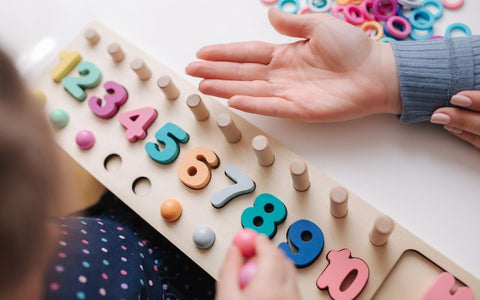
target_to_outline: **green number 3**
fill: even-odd
[[[287,211],[283,202],[276,197],[267,193],[258,195],[254,202],[254,206],[244,210],[241,217],[242,227],[254,230],[259,233],[267,235],[269,238],[273,238],[276,232],[276,227],[286,219]]]

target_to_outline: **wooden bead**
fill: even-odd
[[[173,222],[180,218],[180,217],[182,213],[182,207],[179,201],[178,201],[174,199],[167,199],[161,204],[161,208],[160,212],[162,217],[167,221],[169,222]]]
[[[218,116],[216,121],[217,125],[218,126],[228,142],[231,143],[237,143],[241,138],[241,133],[240,131],[228,113],[223,113]]]
[[[338,218],[342,218],[343,217],[347,214],[348,210],[348,192],[345,188],[341,187],[334,187],[330,192],[330,211],[333,216]]]
[[[136,59],[130,64],[131,68],[138,76],[140,80],[144,81],[148,80],[151,76],[152,74],[150,69],[149,68],[142,59]]]
[[[123,50],[119,44],[117,43],[113,43],[108,46],[107,51],[115,62],[120,62],[124,60],[125,56],[125,54]]]
[[[310,183],[307,166],[305,162],[301,159],[297,159],[290,164],[290,170],[293,184],[294,188],[298,191],[305,191],[309,188],[310,184]]]
[[[193,113],[195,117],[198,121],[204,121],[208,119],[209,117],[209,112],[207,108],[198,94],[192,94],[186,99],[186,103]]]
[[[234,236],[233,243],[240,251],[241,252],[243,257],[248,258],[255,256],[256,252],[255,245],[255,239],[256,241],[257,234],[254,230],[250,229],[242,229]]]
[[[201,249],[207,249],[211,247],[214,244],[215,240],[215,234],[213,230],[209,227],[205,226],[200,226],[194,231],[193,235],[193,239],[196,246]]]
[[[85,31],[84,36],[87,40],[88,42],[91,46],[95,46],[99,41],[100,40],[100,36],[96,30],[92,28],[90,28]]]
[[[387,216],[381,216],[376,219],[373,227],[371,232],[370,233],[369,238],[371,243],[376,246],[381,246],[385,244],[394,228],[394,221],[390,218]]]
[[[252,141],[252,148],[254,149],[258,162],[261,166],[267,167],[272,165],[274,163],[275,157],[269,145],[269,141],[266,137],[262,135],[257,135]]]
[[[158,86],[163,92],[168,100],[174,100],[178,98],[180,93],[180,92],[174,83],[169,76],[162,76],[157,80],[157,84]]]
[[[47,99],[45,94],[41,90],[37,89],[33,89],[31,92],[32,95],[35,100],[37,100],[37,102],[40,106],[44,106],[46,103]]]

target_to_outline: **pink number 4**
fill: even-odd
[[[121,106],[126,102],[128,98],[128,94],[125,88],[119,84],[112,81],[108,81],[103,85],[107,93],[103,98],[105,103],[102,106],[102,99],[95,96],[90,97],[88,104],[94,114],[101,118],[108,119],[113,117],[118,111],[120,106]]]
[[[157,111],[150,107],[145,107],[143,108],[134,110],[121,113],[118,118],[121,124],[126,128],[125,135],[128,140],[133,143],[139,139],[144,139],[147,135],[146,131],[155,120],[157,117]]]

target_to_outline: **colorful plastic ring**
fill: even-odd
[[[311,12],[317,13],[321,13],[326,12],[331,9],[332,4],[332,0],[319,0],[322,1],[320,5],[316,3],[320,1],[318,0],[307,0],[307,5]]]
[[[364,0],[359,6],[362,12],[363,18],[366,20],[376,20],[376,18],[371,11],[372,9],[373,4],[373,0]]]
[[[278,0],[261,0],[262,2],[263,3],[267,5],[271,5],[276,4]]]
[[[389,43],[395,41],[395,39],[389,37],[385,37],[381,39],[378,41],[384,43]]]
[[[397,0],[374,0],[372,8],[372,11],[375,16],[378,20],[385,21],[392,16],[396,15],[398,7],[397,4]],[[390,11],[385,12],[381,9],[382,5],[382,3],[385,3],[385,1],[390,3]]]
[[[423,0],[398,0],[398,3],[405,7],[411,8],[414,7],[419,7],[422,3]]]
[[[445,34],[445,37],[451,37],[451,35],[452,31],[457,30],[458,30],[462,31],[465,35],[466,37],[471,36],[472,33],[469,27],[466,25],[462,23],[453,23],[447,27]]]
[[[435,23],[435,18],[432,13],[428,10],[424,8],[418,8],[414,10],[413,10],[409,17],[409,21],[412,27],[419,30],[426,30],[433,27],[434,21]],[[421,18],[425,19],[423,20],[425,21],[418,20]]]
[[[312,12],[308,6],[305,6],[301,8],[297,13],[298,15],[309,14],[307,13],[312,13]]]
[[[277,4],[277,8],[282,11],[287,12],[283,10],[283,8],[286,4],[290,3],[295,5],[295,8],[291,11],[290,11],[287,13],[296,14],[300,8],[300,4],[298,0],[280,0]]]
[[[450,9],[457,9],[461,7],[464,3],[464,0],[458,0],[458,1],[453,3],[447,0],[441,0],[445,8]]]
[[[334,6],[330,11],[333,17],[344,20],[343,12],[344,6]]]
[[[366,21],[363,17],[360,7],[354,4],[349,4],[344,7],[343,12],[346,21],[351,24],[354,25],[360,25]]]
[[[395,40],[400,40],[394,36],[389,32],[387,28],[386,23],[383,24],[384,35],[387,37],[391,38]]]
[[[424,0],[424,1],[421,6],[421,7],[426,8],[426,6],[431,5],[437,8],[437,13],[433,15],[435,19],[438,19],[443,15],[444,11],[444,5],[438,0]]]
[[[430,28],[426,30],[420,30],[413,28],[409,36],[410,38],[411,39],[416,41],[419,40],[427,40],[431,37],[433,36],[434,32],[433,27]],[[422,35],[417,34],[418,31],[422,32],[426,32],[426,34]]]
[[[392,16],[386,21],[385,25],[389,33],[394,37],[399,39],[403,39],[407,38],[411,31],[411,25],[406,19],[399,16]]]
[[[376,32],[375,36],[372,38],[377,41],[381,39],[384,34],[384,31],[380,23],[379,23],[375,21],[366,21],[359,27],[365,32],[367,32],[369,30],[375,30]]]
[[[435,35],[431,37],[430,36],[429,40],[441,39],[445,37],[443,36]]]
[[[351,3],[351,0],[337,0],[337,4],[340,5],[346,5]]]
[[[402,5],[399,4],[398,6],[397,15],[404,18],[408,20],[409,17],[411,13],[414,9],[415,8],[406,7]],[[406,11],[408,11],[408,17],[407,14],[405,12]]]

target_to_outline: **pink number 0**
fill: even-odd
[[[105,103],[102,107],[102,99],[95,96],[90,97],[88,104],[94,114],[101,118],[108,119],[113,117],[118,111],[119,107],[123,105],[128,99],[128,94],[125,88],[119,84],[115,82],[111,81],[107,81],[103,86],[107,92],[103,98]]]

